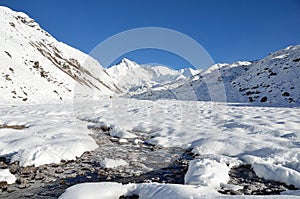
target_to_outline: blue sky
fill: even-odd
[[[294,0],[189,0],[153,0],[149,1],[139,0],[74,0],[70,1],[54,0],[0,0],[0,5],[4,5],[18,11],[23,11],[36,20],[40,25],[57,39],[83,51],[87,54],[100,42],[118,33],[129,29],[143,27],[162,27],[172,29],[184,33],[199,42],[207,51],[215,62],[231,62],[239,60],[255,60],[267,56],[269,52],[275,51],[288,46],[300,44],[300,0]],[[186,67],[190,64],[178,56],[162,51],[149,49],[132,52],[123,56],[141,63],[158,63],[178,68]]]

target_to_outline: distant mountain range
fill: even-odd
[[[132,96],[141,99],[156,99],[171,98],[183,100],[211,100],[211,93],[216,93],[216,91],[210,89],[216,87],[220,88],[224,85],[227,103],[228,102],[263,104],[286,105],[300,105],[300,45],[296,46],[291,46],[273,53],[263,59],[253,62],[237,62],[230,64],[216,64],[187,81],[180,81],[174,82],[167,87],[161,88],[156,88],[150,91],[140,94]]]
[[[253,62],[237,62],[230,64],[216,64],[205,71],[189,69],[174,70],[165,66],[142,65],[125,58],[118,64],[105,69],[94,59],[78,50],[58,41],[45,31],[32,19],[23,13],[13,11],[8,8],[0,6],[0,74],[0,82],[1,102],[18,103],[26,103],[37,102],[42,103],[58,101],[71,100],[76,96],[76,89],[80,88],[92,90],[82,94],[81,98],[89,95],[118,95],[143,99],[158,99],[171,98],[183,100],[212,100],[211,94],[220,92],[214,88],[223,87],[225,92],[221,93],[226,95],[226,102],[237,102],[275,104],[300,104],[300,46],[292,46],[276,52],[261,60]]]
[[[178,70],[179,71],[163,66],[141,65],[135,62],[128,59],[124,58],[120,63],[111,67],[106,70],[109,75],[113,78],[115,84],[125,92],[139,92],[146,91],[152,88],[158,87],[175,81],[185,79],[190,77],[201,72],[201,70],[196,70],[189,68]]]

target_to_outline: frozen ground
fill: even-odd
[[[243,164],[250,164],[259,177],[283,182],[287,184],[293,184],[296,188],[300,188],[299,176],[300,172],[300,139],[299,108],[254,107],[235,104],[226,104],[210,102],[184,102],[172,100],[146,101],[118,98],[108,99],[104,98],[96,102],[52,105],[32,105],[0,106],[0,154],[14,161],[20,161],[20,165],[40,165],[63,160],[75,159],[85,151],[94,150],[98,146],[95,140],[90,136],[91,132],[88,128],[98,128],[106,130],[112,136],[120,136],[119,142],[126,142],[129,138],[137,142],[145,142],[135,135],[137,131],[147,135],[146,143],[164,147],[180,147],[184,149],[190,148],[197,155],[195,159],[191,161],[185,179],[185,185],[159,184],[134,184],[123,186],[119,184],[102,183],[94,185],[80,185],[70,188],[62,197],[74,198],[72,194],[88,191],[90,194],[94,193],[101,196],[102,192],[97,190],[106,189],[108,194],[136,194],[140,196],[165,197],[171,192],[182,198],[187,198],[185,194],[198,198],[206,195],[208,197],[212,195],[221,196],[217,191],[224,187],[240,188],[227,183],[229,179],[228,173],[231,167]],[[103,163],[112,166],[121,163],[125,165],[126,160],[117,160]],[[300,193],[295,191],[287,194],[295,194]]]

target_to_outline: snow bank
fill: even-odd
[[[210,187],[214,189],[219,189],[221,184],[222,183],[226,184],[228,182],[229,178],[228,171],[229,173],[230,168],[224,163],[217,162],[216,160],[204,159],[198,159],[190,161],[188,171],[185,176],[185,184],[192,185],[197,185],[206,187]]]
[[[21,166],[33,165],[37,166],[50,163],[58,163],[62,160],[70,160],[80,156],[86,151],[94,150],[98,147],[94,139],[88,135],[92,132],[87,127],[87,123],[79,120],[74,116],[72,106],[65,104],[58,104],[54,105],[36,105],[26,106],[28,105],[12,107],[0,106],[0,119],[2,123],[11,124],[0,128],[0,156],[11,156],[11,161],[19,161]],[[20,126],[23,128],[15,128]]]
[[[128,190],[127,187],[122,185],[123,184],[109,182],[105,182],[103,183],[89,183],[79,184],[71,187],[66,190],[59,198],[60,199],[116,199],[123,195],[127,193]]]
[[[127,195],[129,196],[134,194],[139,195],[139,198],[144,199],[165,198],[163,199],[186,198],[203,198],[204,191],[211,196],[216,196],[220,194],[206,192],[207,190],[194,186],[188,185],[166,184],[152,183],[132,184],[124,185],[118,183],[104,182],[99,183],[89,183],[79,184],[71,187],[66,190],[58,199],[116,199],[123,195]]]
[[[124,185],[116,183],[106,182],[99,183],[89,183],[79,184],[71,187],[66,190],[58,199],[118,199],[120,196],[125,195],[129,196],[134,194],[138,195],[140,199],[172,199],[176,198],[185,199],[203,199],[207,198],[224,199],[230,198],[243,199],[261,199],[262,196],[254,196],[249,195],[233,196],[222,195],[205,188],[196,186],[189,185],[167,184],[152,183],[132,184]],[[295,199],[299,197],[291,195],[273,195],[271,196],[263,196],[263,198],[278,199]]]
[[[0,169],[0,183],[1,181],[5,181],[8,183],[6,184],[11,184],[15,183],[16,179],[16,177],[12,174],[10,173],[9,169]]]
[[[152,199],[156,198],[171,199],[178,198],[185,199],[189,198],[194,199],[201,198],[205,198],[205,195],[209,195],[210,197],[214,197],[218,195],[220,195],[219,194],[208,189],[202,188],[204,187],[200,187],[189,185],[167,184],[152,183],[148,183],[150,184],[136,184],[134,189],[129,192],[129,194],[134,194],[138,195],[142,199]]]
[[[121,138],[136,138],[137,136],[127,131],[121,129],[117,126],[113,125],[110,126],[111,130],[109,131],[110,135],[111,136]]]
[[[300,173],[292,169],[278,165],[263,163],[258,163],[256,162],[252,164],[253,169],[257,175],[258,176],[265,179],[269,180],[273,180],[283,182],[287,184],[288,185],[293,185],[297,187],[298,188],[300,188]]]
[[[190,185],[195,185],[217,192],[220,188],[225,187],[231,187],[236,189],[241,187],[236,187],[232,185],[227,184],[229,180],[229,171],[231,167],[241,164],[241,161],[236,158],[229,157],[217,155],[206,155],[190,161],[189,165],[188,170],[185,176],[185,184]]]

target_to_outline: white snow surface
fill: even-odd
[[[127,186],[121,185],[123,184],[108,182],[104,182],[100,183],[91,183],[79,184],[71,187],[67,189],[65,193],[64,193],[58,198],[63,199],[116,199],[123,195],[127,193]]]
[[[212,192],[201,187],[189,185],[169,184],[148,183],[138,184],[130,184],[124,185],[116,183],[106,182],[102,182],[98,183],[85,183],[76,185],[69,188],[58,198],[61,199],[118,199],[120,196],[127,195],[129,196],[135,194],[139,195],[139,199],[172,199],[176,198],[185,199],[207,199],[212,198],[221,199],[232,198],[259,199],[263,197],[261,196],[252,196],[248,195],[238,196],[230,196],[222,195]],[[265,198],[269,199],[293,199],[299,197],[292,195],[273,195],[271,196],[263,196]]]
[[[16,177],[12,174],[10,173],[9,169],[0,169],[0,182],[5,181],[8,183],[6,184],[11,184],[15,183],[16,179]]]
[[[300,194],[300,190],[287,190],[289,191],[285,191],[280,194],[283,195],[291,195],[298,196],[299,198]]]
[[[1,101],[8,103],[19,103],[17,102],[31,103],[35,102],[42,103],[57,101],[69,100],[73,98],[75,92],[75,88],[78,90],[81,86],[85,88],[94,88],[94,92],[100,95],[110,95],[119,91],[113,83],[112,78],[104,70],[96,60],[78,50],[58,41],[45,31],[32,19],[22,12],[16,12],[0,5],[0,65],[1,69],[0,76],[0,83]]]
[[[92,150],[98,147],[96,143],[88,134],[91,133],[87,127],[87,123],[77,120],[73,113],[73,109],[71,105],[57,104],[50,104],[46,105],[36,105],[0,106],[0,125],[5,126],[0,129],[0,155],[11,156],[12,160],[10,161],[20,161],[20,165],[24,166],[33,165],[37,166],[50,163],[59,163],[62,159],[66,160],[70,160],[80,156],[83,152]],[[24,129],[13,129],[12,126],[24,126]]]
[[[225,163],[221,163],[215,160],[207,159],[198,159],[190,161],[188,171],[185,176],[185,184],[194,185],[198,185],[206,187],[211,187],[217,189],[219,189],[222,183],[226,184],[228,182],[229,178],[229,177],[228,173],[230,169]]]
[[[300,188],[300,172],[296,170],[280,165],[269,164],[265,163],[256,163],[256,162],[252,164],[253,169],[257,175],[258,176],[264,178],[268,180],[273,180],[283,182],[287,184],[288,185],[293,185],[298,188]]]
[[[104,168],[115,168],[121,166],[125,166],[129,164],[124,160],[122,159],[114,159],[106,158],[101,162],[101,166]]]

